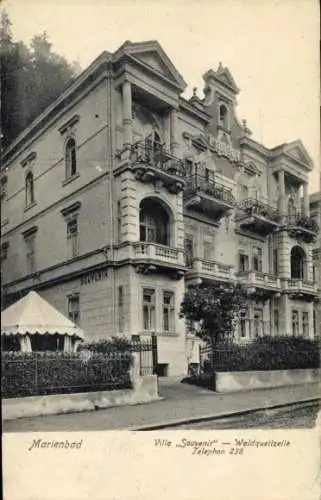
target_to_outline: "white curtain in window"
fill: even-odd
[[[24,334],[26,335],[21,335],[19,341],[20,339],[20,348],[22,352],[30,352],[32,351],[31,342],[30,338],[28,334]]]

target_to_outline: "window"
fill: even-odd
[[[296,214],[296,210],[295,203],[293,199],[294,198],[289,198],[288,202],[287,207],[288,216],[291,218],[294,218]]]
[[[295,336],[299,335],[299,312],[295,310],[292,310],[292,332],[293,336]]]
[[[192,267],[193,261],[193,248],[194,246],[193,235],[186,235],[184,242],[185,251],[186,265],[188,267]]]
[[[74,257],[78,255],[78,222],[77,218],[73,218],[67,222],[67,258],[69,259]]]
[[[170,232],[169,223],[169,217],[165,209],[161,206],[159,202],[147,198],[141,201],[139,217],[140,223],[140,242],[152,242],[164,245],[169,245],[169,230]]]
[[[174,318],[175,310],[175,297],[173,292],[169,292],[165,291],[167,292],[163,292],[163,330],[166,332],[174,332],[175,330],[175,316]]]
[[[276,309],[274,309],[273,318],[274,323],[273,325],[274,331],[274,335],[278,335],[279,331],[279,311]]]
[[[223,126],[226,129],[228,129],[228,109],[226,105],[222,104],[219,107],[219,125]]]
[[[27,275],[35,272],[36,271],[35,250],[35,235],[32,235],[26,238],[25,237],[26,251]]]
[[[1,244],[1,249],[0,258],[1,262],[2,262],[7,259],[8,253],[9,242],[5,242]]]
[[[305,311],[303,312],[302,313],[302,332],[304,337],[308,337],[309,335],[309,313]]]
[[[273,249],[273,264],[272,262],[273,268],[273,272],[276,276],[278,273],[278,251],[277,249]]]
[[[124,329],[124,314],[123,305],[124,307],[123,298],[123,286],[119,286],[118,289],[118,326],[119,332],[122,332]]]
[[[5,201],[7,200],[7,185],[8,185],[7,181],[7,177],[3,177],[0,182],[0,192],[1,204]]]
[[[291,251],[291,278],[294,279],[304,279],[305,269],[305,254],[304,250],[300,247],[298,246],[294,246]]]
[[[262,272],[262,248],[254,246],[253,248],[252,255],[252,269],[255,271]]]
[[[143,292],[143,329],[147,331],[151,331],[155,330],[155,290],[151,289],[144,289]]]
[[[239,184],[238,186],[239,198],[240,201],[245,200],[249,198],[249,190],[247,185],[243,184]]]
[[[194,165],[193,161],[189,160],[190,159],[185,159],[185,173],[186,177],[192,176],[194,173]]]
[[[80,317],[79,296],[77,295],[73,295],[69,297],[68,298],[68,318],[73,322],[78,325],[79,325],[80,319]]]
[[[76,175],[77,171],[76,150],[76,142],[74,138],[69,138],[66,144],[65,151],[65,171],[66,179],[68,179],[73,176]]]
[[[239,254],[239,272],[244,272],[248,270],[249,268],[249,257],[245,253],[241,252]]]
[[[203,236],[203,256],[204,260],[210,261],[214,259],[214,248],[215,250],[214,243],[214,236],[211,234],[205,233]]]
[[[263,310],[261,309],[255,309],[254,312],[254,336],[257,337],[263,334]]]
[[[28,206],[34,203],[34,180],[32,172],[28,172],[25,179],[25,204],[28,208]]]

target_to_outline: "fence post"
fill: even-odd
[[[138,381],[139,381],[140,377],[140,363],[139,356],[137,352],[133,352],[132,354],[133,360],[132,366],[130,372],[130,377],[134,391],[136,389]]]

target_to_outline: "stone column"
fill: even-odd
[[[124,149],[129,150],[132,143],[132,102],[131,83],[126,79],[125,79],[122,86],[123,108],[123,138],[124,136],[123,145]]]
[[[178,150],[179,146],[178,139],[178,122],[177,111],[176,109],[172,109],[170,113],[170,149],[172,154],[176,156],[178,156]]]
[[[309,201],[308,188],[308,184],[306,181],[303,185],[303,212],[304,216],[309,217]]]
[[[280,209],[282,220],[284,220],[285,214],[285,187],[284,174],[284,170],[280,170],[278,173],[279,186],[280,200]]]

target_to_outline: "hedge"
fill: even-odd
[[[247,343],[232,343],[232,342],[217,344],[212,361],[211,356],[211,351],[207,348],[208,360],[204,357],[203,362],[199,368],[199,374],[194,374],[182,380],[182,382],[209,388],[214,390],[215,382],[214,372],[251,371],[288,370],[295,369],[311,369],[320,368],[320,342],[316,340],[307,339],[303,337],[296,337],[284,336],[274,337],[267,336],[263,337],[259,337],[252,341]]]
[[[2,368],[1,381],[3,398],[21,397],[39,395],[74,393],[131,388],[130,369],[132,362],[132,357],[130,353],[122,353],[116,352],[105,355],[98,353],[92,353],[88,356],[83,356],[79,353],[67,353],[54,351],[52,352],[34,352],[28,353],[18,352],[2,353]]]
[[[217,346],[214,355],[214,371],[260,371],[316,368],[320,367],[320,346],[318,342],[313,340],[302,337],[290,337],[286,336],[278,337],[266,337],[259,337],[252,342],[245,344],[238,343],[221,344]],[[212,363],[203,371],[212,371]]]

